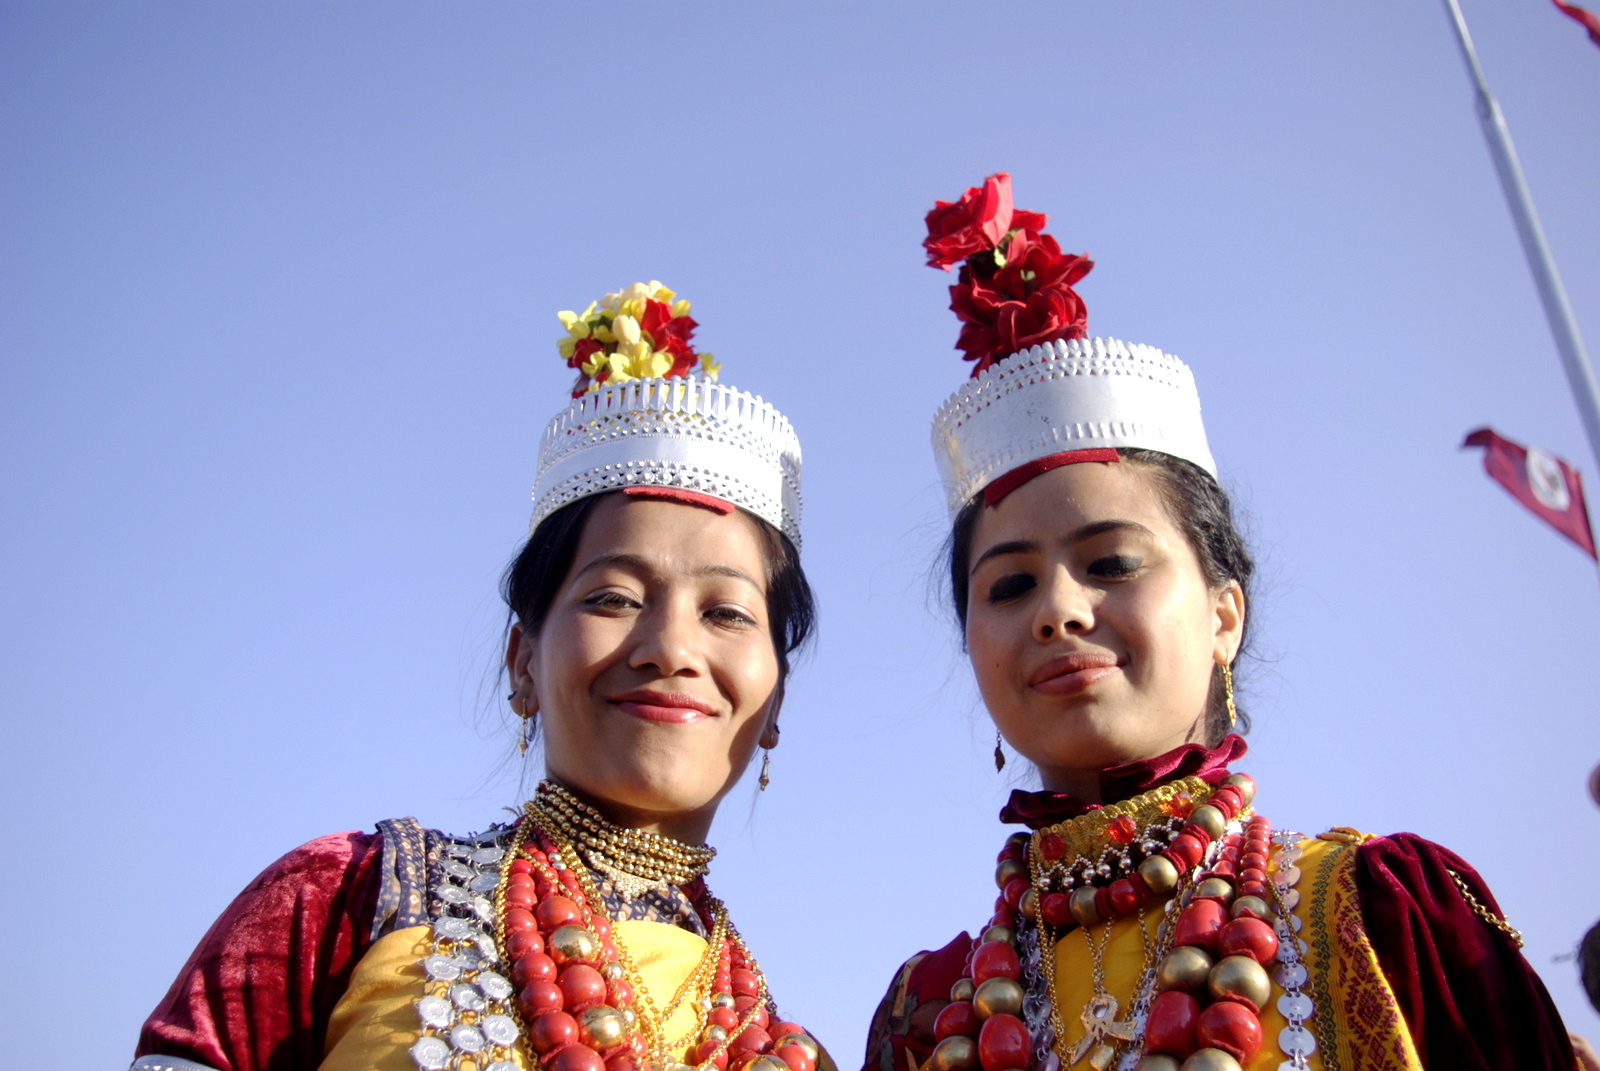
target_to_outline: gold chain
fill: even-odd
[[[1085,937],[1090,952],[1093,983],[1094,984],[1093,995],[1098,996],[1105,992],[1103,965],[1104,952],[1109,943],[1111,932],[1115,919],[1111,918],[1105,922],[1099,946],[1097,947],[1090,933],[1090,928],[1084,927],[1080,928]]]
[[[1048,926],[1041,917],[1039,921],[1039,940],[1041,956],[1041,968],[1044,974],[1049,1005],[1049,1015],[1054,1037],[1054,1048],[1059,1058],[1064,1051],[1065,1039],[1064,1020],[1061,1015],[1056,983],[1056,958],[1055,953],[1057,940],[1052,927]]]
[[[1509,936],[1517,948],[1524,947],[1524,940],[1520,932],[1511,926],[1505,918],[1494,914],[1471,892],[1462,876],[1455,871],[1447,868],[1449,874],[1469,907],[1485,922]]]
[[[712,936],[700,961],[684,981],[665,1012],[658,1011],[639,969],[614,928],[611,936],[621,965],[634,992],[634,1008],[638,1018],[638,1029],[652,1055],[672,1063],[678,1062],[672,1054],[683,1046],[672,1046],[666,1037],[666,1023],[690,992],[699,995],[709,991],[713,981],[721,944],[716,938],[726,932],[726,911],[714,899]],[[564,866],[573,872],[592,914],[611,918],[584,862],[571,843],[566,841],[559,831],[545,825],[548,814],[529,803],[526,819],[550,841]],[[697,1008],[695,1033],[703,1027],[706,1010]]]
[[[493,936],[496,949],[505,954],[507,939],[505,928],[506,907],[505,898],[512,873],[510,863],[525,842],[532,836],[534,829],[532,818],[525,814],[519,823],[509,849],[503,859],[497,883],[493,895]],[[518,1025],[518,1038],[526,1038],[528,1034],[528,1024],[520,1008],[520,1001],[514,998],[506,1001],[508,1013]],[[509,959],[505,966],[510,967]]]

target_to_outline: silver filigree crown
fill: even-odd
[[[1215,477],[1217,470],[1206,439],[1194,377],[1185,363],[1152,347],[1096,338],[1050,342],[1029,348],[997,362],[956,391],[934,414],[932,441],[952,520],[971,497],[996,479],[1025,464],[1060,453],[1082,449],[1132,447],[1157,450],[1194,463]]]
[[[631,486],[662,487],[719,497],[765,520],[800,547],[801,455],[798,439],[788,420],[761,397],[691,376],[660,379],[637,379],[584,394],[549,422],[541,439],[530,531],[557,509],[581,498]]]

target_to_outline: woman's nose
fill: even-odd
[[[1081,635],[1092,630],[1094,622],[1092,605],[1086,590],[1064,570],[1057,570],[1046,585],[1033,622],[1033,633],[1036,640],[1046,642],[1059,638],[1062,634]]]
[[[662,606],[654,613],[644,615],[633,637],[634,646],[628,663],[635,668],[653,668],[662,676],[695,675],[701,662],[694,638],[698,635],[698,615],[692,611]]]

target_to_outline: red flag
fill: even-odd
[[[1592,42],[1600,47],[1600,17],[1577,5],[1560,0],[1553,0],[1556,6],[1565,14],[1585,27]]]
[[[1462,445],[1487,447],[1482,463],[1488,475],[1505,487],[1524,506],[1581,547],[1592,558],[1596,558],[1596,550],[1578,472],[1560,459],[1535,447],[1526,447],[1504,438],[1487,427],[1469,433]]]

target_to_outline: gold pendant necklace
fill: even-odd
[[[1142,1024],[1133,1013],[1124,1019],[1118,1019],[1119,1001],[1106,990],[1104,976],[1104,955],[1116,920],[1109,920],[1103,924],[1103,931],[1098,947],[1088,928],[1082,928],[1090,952],[1094,992],[1079,1016],[1086,1032],[1069,1054],[1066,1066],[1074,1065],[1087,1056],[1090,1067],[1097,1071],[1107,1071],[1116,1059],[1120,1044],[1135,1040],[1140,1035]],[[1140,908],[1136,922],[1145,951],[1145,964],[1140,976],[1141,980],[1152,971],[1144,911]]]

